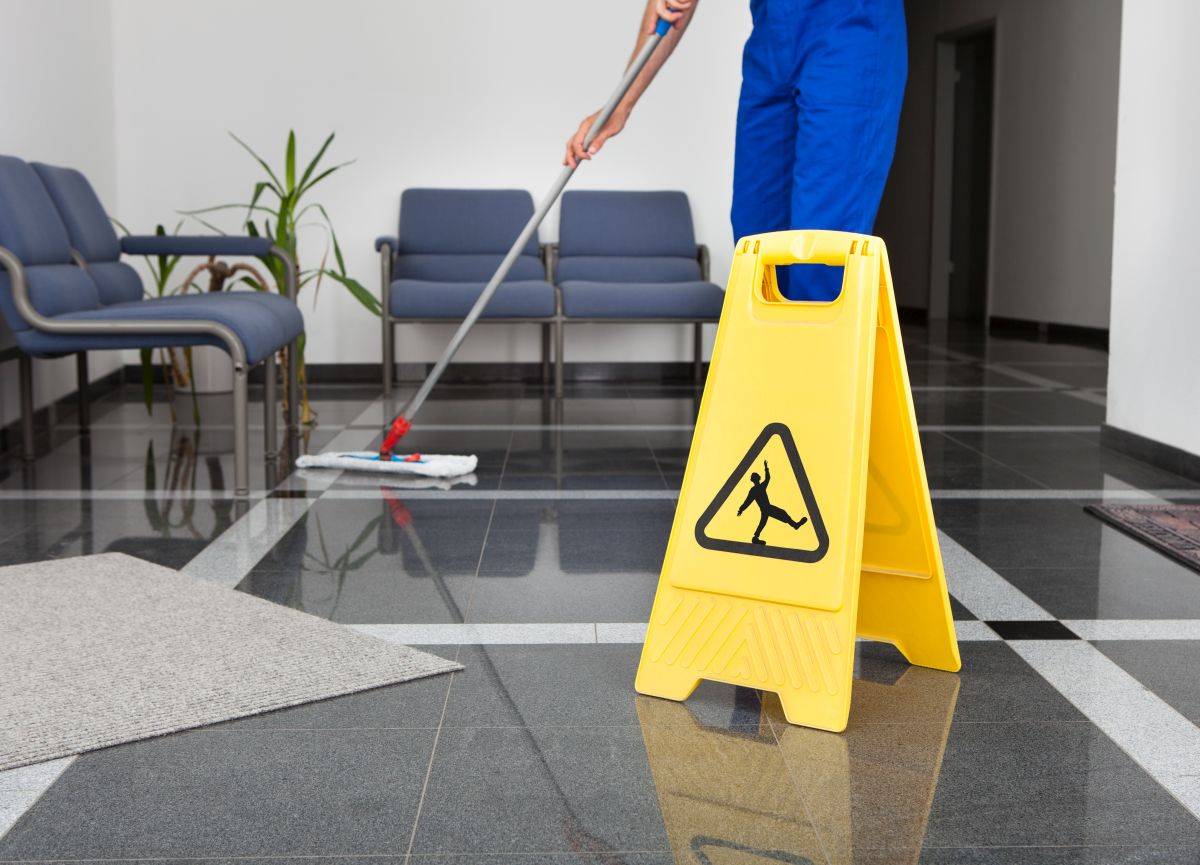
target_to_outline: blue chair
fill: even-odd
[[[688,198],[683,192],[569,191],[562,198],[558,245],[551,247],[552,278],[561,291],[563,324],[573,322],[682,323],[693,324],[693,373],[696,384],[702,381],[702,325],[718,321],[725,293],[709,280],[707,247],[696,243]],[[560,369],[555,378],[561,382],[562,349],[560,344],[556,359]]]
[[[295,303],[295,270],[289,256],[266,238],[218,236],[206,237],[151,236],[118,238],[91,186],[80,172],[38,164],[34,166],[12,156],[0,156],[0,309],[20,348],[23,457],[33,459],[32,358],[76,354],[81,398],[80,425],[86,429],[87,350],[217,345],[231,354],[234,366],[235,495],[248,495],[247,382],[250,367],[264,363],[268,456],[275,448],[275,352],[289,346],[287,429],[294,433],[297,426],[296,340],[304,331],[303,319]],[[272,256],[285,263],[287,298],[263,292],[237,292],[142,299],[142,285],[135,271],[119,260],[121,253],[137,255],[195,255]]]
[[[395,324],[417,322],[458,322],[463,320],[534,211],[533,199],[528,192],[514,190],[410,189],[402,193],[398,236],[379,237],[374,244],[381,257],[381,284],[384,394],[391,392],[395,360],[393,336]],[[479,321],[504,322],[534,322],[542,324],[542,379],[548,379],[551,326],[558,321],[557,294],[547,277],[544,260],[535,238],[531,238]]]

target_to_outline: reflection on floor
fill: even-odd
[[[228,420],[207,410],[201,428],[173,424],[164,405],[148,415],[133,390],[95,405],[92,433],[81,437],[69,415],[55,419],[33,466],[0,459],[0,564],[118,550],[384,637],[414,644],[464,663],[463,671],[0,774],[0,860],[367,859],[422,865],[741,863],[1176,863],[1200,861],[1200,683],[1200,576],[1092,518],[1082,507],[1096,501],[1200,501],[1200,485],[1101,448],[1106,356],[1092,349],[908,329],[906,351],[963,651],[964,671],[956,675],[909,667],[890,646],[859,643],[850,728],[841,736],[788,726],[773,695],[706,682],[686,705],[637,697],[631,683],[686,457],[698,395],[687,386],[574,384],[560,403],[533,385],[439,387],[408,442],[413,449],[478,453],[481,467],[467,484],[395,482],[289,470],[290,452],[275,464],[263,460],[262,414],[251,414],[254,493],[248,503],[232,500]],[[405,393],[389,401],[370,388],[315,389],[319,422],[296,446],[301,452],[369,447]]]

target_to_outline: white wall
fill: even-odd
[[[75,166],[87,173],[106,202],[115,202],[117,193],[113,115],[112,61],[110,6],[107,0],[0,0],[0,147],[0,153],[38,161]],[[76,389],[73,358],[49,361],[35,361],[35,402],[40,407]],[[15,361],[0,366],[0,423],[6,424],[19,418],[18,377]],[[94,353],[90,369],[93,378],[107,374],[122,364],[118,353]],[[0,321],[0,347],[14,344],[10,330]]]
[[[1109,424],[1200,455],[1200,342],[1197,338],[1200,302],[1194,249],[1200,232],[1200,176],[1195,145],[1200,136],[1200,59],[1195,50],[1195,34],[1200,31],[1200,6],[1192,0],[1158,0],[1154,3],[1131,2],[1127,2],[1122,25],[1112,280],[1112,312],[1107,419]]]
[[[610,0],[584,6],[553,0],[470,0],[433,4],[416,0],[212,0],[166,3],[156,0],[114,0],[119,215],[131,225],[148,229],[177,210],[248,198],[257,168],[225,134],[232,130],[279,163],[288,128],[295,126],[305,153],[336,129],[332,157],[358,161],[328,181],[320,196],[335,221],[351,273],[376,292],[379,266],[371,245],[375,235],[394,233],[400,190],[411,185],[528,188],[537,198],[558,172],[564,141],[585,114],[598,107],[614,85],[632,48],[643,0]],[[692,199],[698,238],[713,248],[713,281],[724,284],[732,245],[728,217],[740,51],[751,24],[744,0],[707,0],[673,58],[643,100],[625,132],[577,176],[575,188],[684,189]],[[380,356],[378,322],[338,287],[328,284],[306,302],[309,362],[377,362]],[[568,335],[568,360],[675,360],[689,357],[689,334],[683,327],[576,326]],[[472,335],[460,360],[536,360],[539,343],[535,326],[489,326]],[[435,359],[445,345],[449,328],[403,328],[397,336],[400,361]],[[319,236],[304,239],[309,265],[324,249]],[[556,238],[556,214],[542,230],[543,240]]]
[[[1104,328],[1108,326],[1121,0],[909,0],[910,71],[897,154],[876,230],[888,241],[900,304],[925,309],[928,299],[936,37],[986,21],[996,21],[996,79],[990,315]]]

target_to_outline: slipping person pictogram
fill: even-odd
[[[764,474],[761,478],[757,472],[750,475],[751,487],[745,500],[736,513],[739,517],[751,504],[756,504],[760,512],[760,519],[751,540],[752,544],[765,545],[765,541],[759,536],[771,518],[790,525],[794,529],[800,529],[808,520],[806,516],[795,521],[784,509],[771,503],[767,491],[771,477],[768,463],[764,459]]]

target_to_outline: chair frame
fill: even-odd
[[[120,319],[103,321],[61,320],[42,315],[30,301],[24,263],[11,250],[0,245],[0,266],[10,274],[12,299],[17,312],[30,327],[46,333],[84,336],[125,334],[149,336],[163,334],[200,335],[213,337],[221,341],[233,360],[234,496],[249,496],[248,389],[249,366],[244,345],[232,329],[218,321],[173,319],[156,321]],[[34,459],[34,423],[32,355],[20,352],[20,398],[22,417],[22,457],[27,460]],[[273,352],[262,361],[265,373],[264,392],[266,450],[268,459],[276,458],[276,360]],[[289,344],[286,382],[287,404],[287,429],[290,437],[295,438],[298,428],[298,338]],[[90,420],[87,402],[87,352],[76,353],[79,382],[79,427],[85,431]],[[273,244],[268,253],[285,265],[285,297],[296,303],[296,272],[290,254]],[[86,269],[88,263],[72,248],[71,254],[76,265]],[[188,255],[207,256],[209,252],[184,252]]]
[[[566,323],[597,324],[692,324],[692,362],[693,384],[698,387],[704,382],[703,360],[703,325],[717,323],[718,318],[670,317],[581,317],[568,316],[563,312],[562,299],[562,287],[556,282],[554,270],[558,260],[558,245],[550,243],[548,277],[555,286],[558,297],[559,316],[556,361],[556,397],[563,396],[564,332]],[[706,244],[698,244],[696,256],[700,266],[701,280],[710,281],[710,253]]]
[[[554,343],[554,394],[557,399],[563,397],[565,366],[565,323],[600,324],[691,324],[693,328],[693,382],[697,387],[703,383],[703,325],[716,323],[719,319],[683,317],[673,318],[569,317],[564,314],[562,287],[556,282],[555,272],[558,256],[558,243],[542,243],[540,247],[546,279],[555,289],[555,313],[552,317],[479,319],[479,323],[507,324],[538,323],[542,325],[541,346],[542,382],[547,384],[550,377],[551,335]],[[391,316],[389,303],[393,259],[396,251],[390,241],[381,238],[378,242],[380,257],[380,288],[382,343],[382,383],[384,396],[390,396],[393,390],[395,366],[394,328],[399,324],[420,323],[452,324],[455,319],[435,318],[408,318]],[[706,244],[697,244],[697,255],[703,281],[710,279],[710,253]]]
[[[380,239],[378,243],[380,255],[380,286],[382,345],[382,383],[384,396],[390,396],[393,390],[395,366],[395,327],[400,324],[422,323],[437,324],[455,324],[457,319],[401,317],[390,315],[390,288],[392,281],[392,268],[395,249],[388,240]],[[554,284],[555,311],[551,316],[529,317],[480,318],[478,323],[499,324],[541,324],[541,364],[543,385],[550,381],[552,334],[557,335],[562,316],[562,301],[560,288]],[[540,244],[540,253],[548,282],[553,285],[547,244]],[[556,382],[557,393],[561,393],[561,382]]]

